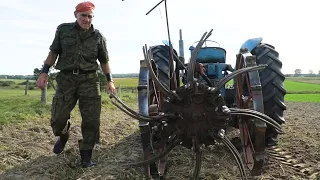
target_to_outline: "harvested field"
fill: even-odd
[[[79,160],[77,141],[81,137],[79,115],[77,111],[73,113],[71,136],[66,148],[66,152],[58,156],[52,153],[52,149],[55,139],[51,131],[48,119],[41,119],[33,121],[27,121],[17,124],[8,124],[0,126],[0,179],[10,180],[37,179],[41,180],[52,179],[131,179],[142,179],[142,168],[130,169],[126,169],[121,166],[122,164],[141,160],[142,153],[137,123],[121,112],[113,108],[107,108],[103,110],[101,128],[101,144],[96,146],[93,159],[98,162],[98,167],[87,169],[83,169],[76,167]],[[309,179],[317,177],[316,173],[320,171],[320,114],[318,111],[320,108],[320,103],[316,103],[286,102],[288,109],[286,112],[286,123],[284,127],[285,134],[281,136],[279,148],[284,151],[293,156],[290,162],[284,163],[284,160],[276,160],[277,155],[272,150],[269,163],[261,177],[257,177],[254,179]],[[238,170],[229,153],[226,152],[224,146],[219,146],[210,147],[205,150],[202,169],[200,175],[201,179],[239,179],[238,174]],[[169,169],[165,179],[190,179],[193,167],[192,154],[190,150],[178,147],[169,154]],[[303,172],[303,168],[295,167],[289,164],[299,164],[306,165],[312,168],[307,172]]]

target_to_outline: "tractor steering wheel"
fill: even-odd
[[[207,41],[212,42],[213,42],[219,45],[220,48],[220,44],[218,42],[211,40],[206,40],[204,43],[207,48],[207,42],[206,44]],[[197,41],[193,43],[192,46],[196,43],[200,42],[198,41]],[[195,47],[195,46],[194,45],[194,47]]]

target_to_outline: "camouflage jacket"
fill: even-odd
[[[75,22],[72,23],[64,23],[59,25],[56,31],[54,39],[50,47],[51,51],[58,53],[59,57],[56,65],[56,69],[63,70],[71,70],[77,68],[84,70],[97,70],[98,68],[97,58],[101,64],[109,62],[109,60],[106,42],[106,38],[96,29],[92,26],[89,31],[84,32],[78,31],[78,24]]]

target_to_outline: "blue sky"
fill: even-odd
[[[214,29],[211,39],[219,42],[221,46],[227,50],[227,63],[234,65],[236,54],[244,41],[250,38],[263,37],[265,42],[274,45],[280,54],[280,59],[283,63],[283,73],[293,73],[295,69],[300,68],[306,74],[311,68],[316,74],[320,68],[320,56],[319,52],[320,28],[317,23],[320,16],[315,0],[299,1],[295,0],[289,1],[271,0],[267,1],[257,0],[227,0],[223,1],[211,0],[168,0],[169,22],[172,40],[174,47],[178,52],[179,29],[182,29],[186,58],[190,58],[189,46],[200,39],[204,32]],[[37,0],[1,0],[1,12],[0,47],[1,51],[0,66],[0,74],[20,75],[33,74],[33,69],[41,66],[49,51],[49,47],[52,42],[56,28],[60,23],[76,21],[73,15],[74,7],[81,1],[75,0],[57,0],[53,1]],[[142,47],[145,43],[150,46],[160,44],[167,39],[164,4],[147,16],[145,14],[160,0],[92,0],[96,6],[95,17],[93,21],[94,26],[102,32],[107,39],[110,61],[113,73],[137,73],[139,69],[139,60],[143,58]]]

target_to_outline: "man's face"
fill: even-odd
[[[88,11],[84,12],[76,12],[75,15],[78,23],[82,29],[88,30],[91,26],[92,20],[94,15],[93,11]]]

